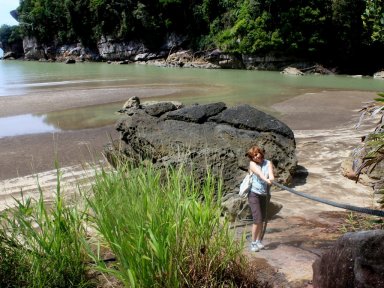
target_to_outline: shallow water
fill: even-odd
[[[25,114],[23,115],[14,116],[8,117],[4,117],[0,118],[0,138],[8,136],[13,136],[39,133],[60,131],[55,125],[49,124],[45,122],[45,116],[41,116],[29,114]]]
[[[221,70],[174,68],[166,68],[136,64],[124,65],[118,65],[102,63],[77,63],[73,65],[67,65],[63,63],[49,63],[14,61],[0,61],[0,101],[2,96],[16,97],[33,93],[59,92],[77,93],[81,90],[94,89],[115,89],[120,92],[135,91],[142,88],[152,88],[164,91],[155,100],[178,100],[186,104],[195,103],[209,103],[221,101],[230,106],[245,103],[256,106],[265,111],[273,114],[274,111],[270,109],[271,105],[301,94],[326,90],[343,90],[384,91],[384,82],[370,77],[356,78],[344,76],[307,75],[299,77],[295,76],[283,75],[277,72],[237,70]],[[71,130],[98,127],[114,123],[118,117],[114,112],[121,108],[122,102],[92,106],[48,113],[31,119],[32,115],[24,115],[13,117],[11,125],[9,117],[0,118],[0,137],[32,133],[49,132],[59,130]],[[32,129],[27,126],[27,122],[39,129]]]

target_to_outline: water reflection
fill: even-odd
[[[45,122],[45,116],[39,115],[26,114],[22,115],[8,117],[4,117],[0,118],[0,138],[12,136],[41,133],[52,132],[59,131],[60,129],[51,124]]]
[[[119,103],[114,103],[99,105],[89,106],[81,108],[71,109],[49,113],[45,115],[44,122],[48,125],[53,125],[61,130],[67,131],[68,130],[75,130],[93,128],[100,127],[112,124],[116,122],[116,120],[122,116],[115,112],[120,109],[123,103],[117,102]]]
[[[107,125],[114,124],[121,115],[115,112],[123,106],[121,102],[102,105],[90,106],[85,108],[71,109],[40,115],[35,115],[29,114],[0,118],[0,138],[22,135],[52,132],[75,130],[101,127]]]

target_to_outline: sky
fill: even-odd
[[[0,26],[4,24],[12,26],[13,25],[17,25],[18,23],[10,14],[9,12],[12,10],[16,9],[19,5],[19,0],[0,0]]]
[[[15,9],[19,6],[19,0],[0,0],[0,26],[4,25],[5,24],[10,26],[17,25],[18,23],[10,14],[9,12]],[[2,57],[3,53],[2,49],[0,49],[0,57]]]

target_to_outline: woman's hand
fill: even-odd
[[[261,169],[261,167],[254,162],[250,162],[250,168],[251,172],[258,176],[259,178],[270,185],[271,185],[271,181],[267,178],[266,178]]]

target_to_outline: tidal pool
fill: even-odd
[[[60,131],[60,129],[49,123],[46,123],[46,116],[41,115],[23,114],[25,115],[20,115],[0,118],[0,138],[12,136],[31,134],[40,133],[53,132]]]

